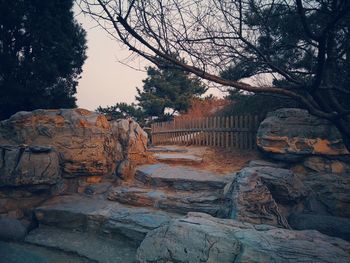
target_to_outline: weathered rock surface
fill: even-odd
[[[8,218],[0,218],[0,240],[4,240],[19,241],[23,240],[27,233],[27,229],[26,228],[19,220]]]
[[[13,186],[26,185],[49,184],[56,184],[61,178],[61,174],[58,154],[49,147],[33,146],[34,147],[22,146],[0,146],[0,186]]]
[[[73,254],[37,246],[23,243],[4,242],[0,241],[0,248],[1,262],[10,263],[63,263],[94,263],[97,261],[86,259],[88,258],[78,256]]]
[[[131,119],[122,119],[118,120],[114,120],[110,122],[114,138],[116,138],[117,142],[117,148],[122,150],[118,152],[117,159],[122,160],[117,163],[116,175],[122,179],[127,180],[133,177],[135,172],[135,166],[144,163],[147,158],[146,153],[147,148],[148,136],[146,132],[138,125],[138,123]]]
[[[283,109],[280,109],[270,113],[267,117],[260,125],[257,134],[257,141],[258,147],[275,158],[285,160],[298,160],[298,157],[310,155],[328,155],[332,156],[337,155],[345,155],[349,153],[344,144],[341,136],[336,127],[332,126],[329,121],[310,115],[306,110],[290,108]]]
[[[195,164],[199,164],[203,162],[203,160],[201,157],[193,155],[181,153],[158,153],[154,154],[155,158],[157,158],[155,159],[161,162],[176,164],[176,163],[192,165]]]
[[[186,148],[174,145],[167,145],[165,146],[155,146],[148,148],[148,151],[156,153],[186,153],[189,151]]]
[[[264,160],[253,160],[248,163],[248,167],[267,167],[282,168],[286,168],[287,166],[287,164],[282,162],[272,162]]]
[[[305,167],[312,172],[323,173],[341,174],[350,173],[350,159],[346,161],[339,160],[335,159],[322,157],[318,156],[310,156],[312,157],[307,157],[303,162],[303,166]]]
[[[189,190],[218,190],[223,189],[233,175],[218,175],[207,171],[185,166],[170,166],[166,164],[152,164],[150,165],[143,165],[138,167],[135,174],[135,179],[141,182],[146,185],[150,186],[159,187],[169,187],[173,189],[186,191]]]
[[[304,176],[303,181],[304,185],[312,190],[307,200],[307,211],[316,214],[332,215],[333,216],[350,218],[350,178],[348,174],[339,174],[311,173]]]
[[[90,233],[74,232],[62,229],[58,229],[53,227],[42,226],[33,231],[27,236],[25,241],[28,243],[61,250],[66,252],[70,252],[94,261],[94,262],[109,263],[121,262],[130,263],[134,262],[137,246],[124,239],[111,239],[107,237],[102,238]]]
[[[55,197],[48,201],[42,206],[35,209],[35,216],[40,225],[44,225],[76,231],[94,233],[101,235],[108,236],[112,238],[117,237],[122,237],[128,240],[136,243],[140,243],[148,232],[168,222],[178,216],[152,209],[132,207],[126,206],[118,203],[105,200],[87,198],[73,195],[69,196]]]
[[[230,209],[230,217],[241,221],[257,224],[268,224],[288,228],[289,226],[281,207],[295,205],[302,201],[307,195],[307,190],[298,178],[289,170],[280,168],[268,167],[247,167],[238,172],[235,177],[225,188],[225,195],[227,199],[231,200]]]
[[[127,159],[123,160],[124,161],[119,162],[118,167],[117,165],[116,175],[122,179],[125,180],[129,179],[133,177],[135,173],[135,165],[131,160]]]
[[[138,206],[154,207],[155,208],[179,214],[186,214],[189,212],[201,212],[210,214],[214,216],[222,216],[224,201],[222,191],[201,191],[197,192],[185,191],[168,191],[164,189],[157,189],[134,187],[113,187],[108,194],[108,200],[117,201],[121,203]]]
[[[68,177],[96,175],[102,175],[114,173],[115,168],[116,150],[116,143],[109,123],[103,115],[81,109],[61,109],[59,110],[37,110],[30,112],[19,112],[0,123],[0,144],[7,145],[18,145],[22,144],[52,146],[60,154],[63,170],[63,176]]]
[[[290,226],[294,229],[300,230],[311,229],[317,230],[322,233],[327,235],[341,238],[345,240],[350,241],[350,219],[338,217],[321,215],[305,214],[292,214],[288,219]]]
[[[124,160],[127,156],[127,158],[132,161],[138,161],[145,153],[147,149],[148,136],[146,132],[140,127],[138,123],[131,119],[121,119],[119,120],[115,120],[110,122],[113,134],[113,135],[122,146],[123,150]]]
[[[164,262],[218,262],[222,263],[229,262],[327,262],[349,262],[350,258],[350,243],[340,239],[327,236],[315,231],[294,231],[263,225],[254,225],[233,220],[214,218],[208,215],[196,213],[190,213],[186,218],[173,220],[168,224],[154,230],[147,234],[146,238],[141,244],[137,252],[137,258],[138,262],[147,263],[156,262],[160,263]]]

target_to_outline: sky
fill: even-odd
[[[125,102],[130,103],[135,101],[136,87],[142,87],[142,79],[145,79],[147,75],[144,71],[138,71],[118,62],[127,59],[131,52],[123,48],[104,31],[100,27],[96,27],[95,23],[90,17],[79,14],[76,8],[76,18],[87,32],[87,58],[83,67],[83,72],[77,88],[77,103],[78,107],[90,110],[94,110],[99,106],[111,106],[118,102]],[[143,70],[148,64],[139,59],[135,59],[130,65]]]
[[[80,13],[78,7],[75,7],[75,17],[77,20],[87,32],[87,58],[83,67],[83,72],[77,88],[77,103],[78,107],[90,110],[96,110],[99,105],[103,107],[115,105],[118,102],[126,102],[128,103],[135,102],[135,95],[137,94],[136,87],[142,88],[142,80],[146,78],[147,74],[143,69],[150,64],[138,57],[128,64],[128,66],[117,61],[129,61],[128,58],[132,53],[125,48],[121,47],[117,40],[113,39],[89,17]],[[217,89],[211,89],[204,95],[213,94],[219,97],[223,96]],[[133,69],[129,66],[142,70],[141,71]]]

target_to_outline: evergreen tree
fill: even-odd
[[[32,110],[38,108],[55,108],[64,107],[68,108],[75,107],[75,97],[77,81],[82,70],[82,66],[86,58],[85,52],[86,48],[86,33],[74,18],[72,9],[74,0],[52,0],[48,1],[34,0],[0,0],[0,119],[7,118],[16,112],[22,110]]]
[[[143,110],[135,104],[134,103],[128,104],[123,102],[121,103],[116,103],[116,104],[112,106],[108,106],[104,108],[100,106],[97,109],[97,111],[106,115],[111,119],[115,120],[118,119],[128,117],[134,118],[137,122],[142,123],[144,123],[145,116]]]
[[[137,89],[138,95],[136,98],[140,106],[144,109],[146,116],[156,116],[162,119],[166,119],[172,116],[176,112],[185,112],[190,106],[192,98],[197,97],[205,93],[207,89],[197,77],[193,77],[188,73],[180,69],[159,64],[158,68],[152,67],[148,67],[147,70],[148,77],[143,82],[143,90]],[[165,109],[171,109],[170,113],[166,114]]]

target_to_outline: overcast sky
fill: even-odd
[[[118,62],[118,61],[127,59],[131,52],[121,48],[116,40],[112,40],[110,36],[100,28],[95,26],[94,21],[87,16],[80,14],[75,17],[87,32],[87,58],[83,67],[83,72],[77,90],[77,103],[79,107],[91,110],[95,110],[100,105],[102,106],[113,105],[118,102],[131,102],[135,101],[136,87],[142,87],[142,79],[146,79],[146,73],[135,70]],[[143,61],[137,59],[133,62],[133,66],[143,69],[147,64]]]

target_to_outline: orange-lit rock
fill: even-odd
[[[87,183],[92,184],[100,183],[102,180],[102,176],[91,176],[87,178],[86,181]]]
[[[304,166],[309,169],[315,172],[327,173],[331,173],[338,174],[350,172],[350,164],[347,163],[343,161],[328,158],[324,158],[317,156],[313,156],[305,159],[303,163]]]
[[[276,156],[283,159],[287,159],[292,156],[319,155],[329,155],[333,156],[342,155],[348,155],[349,153],[343,142],[342,137],[338,130],[328,121],[309,114],[306,110],[289,108],[290,109],[280,109],[270,113],[264,121],[260,125],[257,135],[257,143],[259,148],[273,157]]]
[[[131,119],[122,119],[113,121],[110,122],[113,134],[124,147],[126,150],[125,154],[127,155],[140,154],[144,154],[147,149],[147,133],[140,127],[138,123]]]
[[[114,120],[110,122],[114,138],[116,138],[118,143],[117,147],[122,148],[122,156],[119,158],[125,161],[120,162],[117,168],[117,174],[122,178],[126,179],[132,177],[134,172],[134,165],[145,163],[148,159],[147,152],[146,154],[148,137],[146,132],[140,127],[138,123],[131,119],[122,119],[118,120]]]
[[[118,159],[117,157],[116,141],[113,136],[111,128],[106,118],[100,114],[82,109],[61,109],[57,110],[37,110],[30,112],[19,112],[7,120],[1,122],[0,129],[0,144],[5,145],[17,145],[21,144],[34,145],[44,145],[53,147],[59,153],[64,177],[88,176],[113,174],[115,170],[115,164]]]

